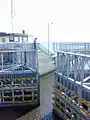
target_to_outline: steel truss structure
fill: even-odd
[[[78,53],[71,52],[61,51],[58,49],[56,49],[57,54],[56,63],[56,69],[54,75],[54,83],[53,100],[53,109],[58,115],[62,116],[63,119],[68,120],[90,120],[90,55],[89,55]]]
[[[0,43],[0,107],[13,106],[28,105],[35,105],[35,106],[39,105],[40,101],[39,95],[40,91],[39,82],[38,63],[37,47],[37,43],[30,43],[28,42],[28,37],[25,36],[27,35],[21,34],[17,34],[17,36],[14,34],[0,34],[0,37],[4,37],[7,36],[11,38],[12,36],[13,38],[13,42],[5,42],[5,41]],[[19,40],[21,36],[23,40],[24,37],[27,37],[26,42],[21,42],[17,41],[17,42],[14,41],[15,37],[18,37]]]

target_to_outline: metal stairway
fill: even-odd
[[[54,61],[52,59],[52,54],[50,53],[46,53],[48,52],[44,50],[46,50],[46,48],[42,49],[44,48],[39,48],[38,53],[39,69],[39,71],[40,75],[45,74],[54,70]]]

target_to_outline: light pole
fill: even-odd
[[[48,52],[49,54],[49,50],[50,38],[50,25],[54,23],[53,22],[49,23],[48,21]]]
[[[11,0],[11,31],[13,34],[13,0]]]

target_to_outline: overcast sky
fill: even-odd
[[[13,0],[14,2],[14,14],[15,16],[13,20],[14,26],[14,32],[21,32],[22,29],[25,29],[27,33],[31,34],[36,37],[38,37],[39,42],[40,41],[47,42],[48,34],[48,21],[49,23],[53,22],[54,23],[50,25],[50,41],[73,41],[90,41],[90,0]],[[4,31],[9,32],[11,31],[10,16],[10,4],[11,0],[0,0],[0,31]]]

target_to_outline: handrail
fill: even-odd
[[[39,48],[45,52],[50,55],[51,55],[55,54],[50,51],[48,53],[48,50],[45,46],[40,43],[39,44]]]
[[[76,50],[78,51],[83,50],[87,50],[85,51],[90,50],[90,43],[86,43],[80,42],[82,43],[78,42],[74,42],[70,43],[64,42],[66,43],[53,43],[53,48],[54,52],[61,51],[76,51]]]

